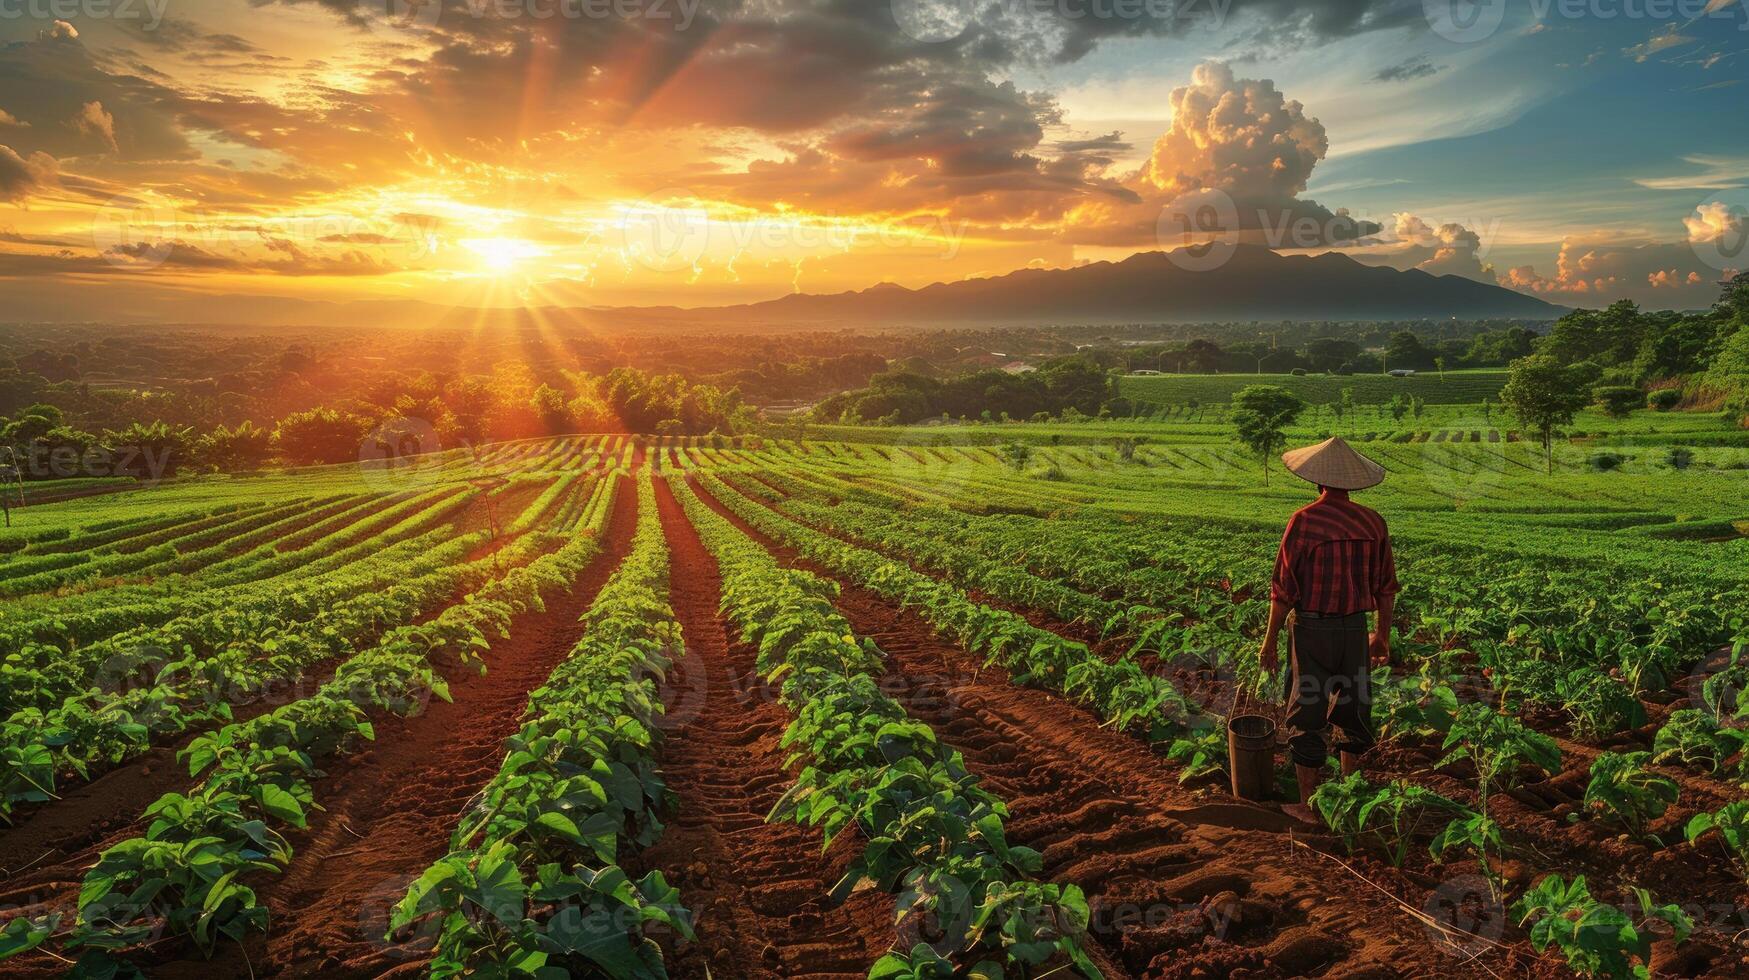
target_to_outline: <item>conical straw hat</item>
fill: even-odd
[[[1333,437],[1321,443],[1284,453],[1282,459],[1287,469],[1299,477],[1317,485],[1346,490],[1359,490],[1374,486],[1382,482],[1386,474],[1384,467],[1357,452],[1339,437]]]

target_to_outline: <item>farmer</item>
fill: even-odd
[[[1348,492],[1378,485],[1386,470],[1336,437],[1322,443],[1283,454],[1287,470],[1319,487],[1320,497],[1291,516],[1281,543],[1271,589],[1271,613],[1258,658],[1264,671],[1273,673],[1279,665],[1278,634],[1292,616],[1291,656],[1286,688],[1288,702],[1285,726],[1298,784],[1301,803],[1284,806],[1284,811],[1302,821],[1317,822],[1307,804],[1322,777],[1327,755],[1325,733],[1332,723],[1340,730],[1339,750],[1343,775],[1357,771],[1361,755],[1373,745],[1369,667],[1390,663],[1390,626],[1398,584],[1387,525],[1377,512],[1351,501]],[[1375,628],[1368,637],[1367,611],[1376,611]]]

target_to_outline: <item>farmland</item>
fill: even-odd
[[[1742,975],[1749,913],[1749,735],[1749,661],[1749,451],[1713,419],[1642,412],[1624,422],[1583,413],[1546,460],[1471,397],[1408,417],[1305,415],[1290,436],[1348,435],[1392,475],[1363,499],[1390,518],[1402,580],[1393,666],[1376,675],[1380,740],[1362,779],[1325,784],[1322,833],[1226,792],[1225,717],[1280,687],[1255,660],[1281,526],[1310,490],[1277,470],[1267,485],[1219,415],[1187,410],[1177,394],[1156,418],[878,428],[774,426],[748,437],[568,435],[378,463],[188,478],[31,503],[0,534],[4,724],[0,737],[0,895],[6,975],[303,976],[457,975],[770,976],[1356,976]]]
[[[1346,376],[1265,374],[1173,374],[1125,377],[1119,385],[1123,396],[1144,405],[1182,405],[1194,400],[1203,404],[1225,404],[1234,393],[1251,384],[1273,384],[1289,386],[1309,402],[1324,404],[1340,398],[1343,389],[1350,389],[1357,400],[1371,403],[1386,402],[1395,396],[1416,397],[1430,404],[1476,404],[1486,399],[1496,399],[1508,376],[1505,370],[1474,369],[1445,372],[1422,372],[1406,377],[1372,374]]]

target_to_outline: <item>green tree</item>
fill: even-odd
[[[1001,454],[1010,467],[1017,472],[1023,470],[1032,457],[1032,451],[1031,446],[1018,440],[1003,447]]]
[[[1284,431],[1303,411],[1306,403],[1287,389],[1271,385],[1252,385],[1234,393],[1231,418],[1241,443],[1259,458],[1262,465],[1265,485],[1268,486],[1269,460],[1285,443]]]
[[[160,420],[149,423],[134,422],[122,430],[106,430],[102,435],[102,444],[111,451],[118,473],[145,479],[159,479],[173,475],[185,463],[194,440],[193,430],[189,426],[173,425]]]
[[[1749,420],[1749,327],[1739,328],[1725,344],[1713,362],[1706,376],[1706,386],[1725,395],[1725,410],[1741,420]]]
[[[268,460],[272,447],[272,432],[246,420],[233,427],[219,426],[196,441],[193,452],[194,458],[202,465],[211,467],[221,472],[236,472],[257,469]]]
[[[1631,386],[1601,386],[1593,389],[1593,398],[1609,418],[1627,418],[1635,409],[1643,407],[1646,401],[1645,395],[1639,388]]]
[[[1508,381],[1500,393],[1500,403],[1511,412],[1526,430],[1537,433],[1544,449],[1548,472],[1552,474],[1552,438],[1555,427],[1571,424],[1575,415],[1588,402],[1589,396],[1586,386],[1575,383],[1574,372],[1547,355],[1535,355],[1513,362]]]
[[[326,408],[319,408],[290,415],[280,421],[274,432],[274,447],[289,462],[296,464],[338,463],[358,459],[364,434],[369,425],[367,420],[359,416]]]

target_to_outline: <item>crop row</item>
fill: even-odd
[[[107,970],[110,952],[133,946],[163,928],[209,953],[220,938],[239,940],[249,929],[266,929],[268,912],[242,878],[254,872],[278,872],[289,863],[292,849],[275,825],[304,826],[313,804],[317,762],[374,737],[369,712],[416,713],[430,696],[449,699],[447,684],[434,665],[447,656],[483,670],[491,636],[506,636],[513,617],[524,610],[541,608],[543,597],[566,588],[601,551],[594,535],[578,537],[525,565],[515,566],[426,622],[401,626],[384,635],[377,646],[349,658],[316,693],[253,719],[195,739],[179,755],[199,782],[187,793],[167,793],[144,812],[145,833],[107,849],[83,881],[76,918],[64,945],[81,951],[86,970]],[[57,923],[35,925],[38,934]]]
[[[806,558],[903,606],[914,607],[934,629],[971,652],[1005,668],[1016,682],[1055,691],[1095,712],[1104,722],[1120,730],[1133,730],[1150,741],[1166,740],[1209,728],[1213,724],[1166,679],[1145,671],[1129,653],[1108,661],[1081,643],[1034,626],[1019,615],[972,600],[962,589],[914,570],[910,566],[805,527],[745,497],[715,476],[706,474],[701,479],[716,498],[754,528],[794,548]]]
[[[690,916],[659,869],[633,881],[620,865],[623,853],[652,844],[662,828],[659,818],[668,794],[656,764],[662,708],[656,685],[681,647],[681,634],[668,600],[669,555],[651,483],[639,482],[639,519],[631,550],[582,618],[584,633],[565,661],[530,695],[525,723],[507,742],[505,760],[456,828],[449,853],[414,882],[390,921],[394,930],[429,919],[439,924],[431,975],[592,972],[623,978],[665,977],[660,946],[646,931],[666,928],[690,939]]]
[[[139,755],[157,742],[200,724],[231,718],[231,705],[298,682],[310,668],[333,657],[374,643],[385,630],[430,612],[453,597],[558,545],[548,536],[525,536],[490,561],[461,563],[461,558],[485,538],[483,531],[410,553],[396,547],[332,573],[304,579],[301,585],[269,583],[229,590],[224,607],[174,619],[162,626],[140,628],[68,650],[31,643],[0,666],[8,718],[0,729],[0,817],[8,816],[19,804],[46,801],[68,777],[89,778],[93,767],[113,765]]]
[[[718,566],[723,580],[721,612],[757,654],[757,669],[768,682],[781,684],[781,700],[795,717],[781,741],[804,766],[771,815],[822,828],[826,847],[853,827],[865,844],[833,894],[839,900],[863,883],[915,896],[915,906],[899,908],[900,919],[931,916],[943,940],[891,953],[872,966],[871,978],[952,976],[956,962],[978,976],[1033,976],[1071,966],[1086,977],[1100,976],[1081,944],[1090,913],[1078,887],[1035,881],[1043,859],[1035,850],[1007,843],[1006,806],[966,770],[963,760],[879,687],[884,658],[871,641],[858,640],[834,606],[835,585],[801,570],[781,568],[768,552],[710,509],[680,480],[670,482]]]

